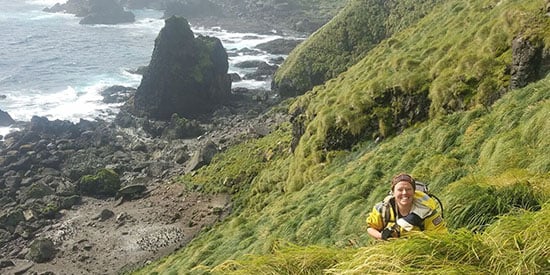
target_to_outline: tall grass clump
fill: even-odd
[[[512,62],[512,39],[520,34],[537,41],[550,29],[550,23],[541,11],[542,1],[476,1],[455,1],[440,3],[415,24],[382,41],[369,51],[360,61],[338,76],[314,88],[299,98],[291,107],[291,111],[301,118],[295,123],[305,130],[304,135],[296,138],[295,160],[291,169],[289,190],[298,190],[305,185],[318,181],[323,174],[321,166],[326,165],[328,151],[348,150],[361,141],[387,138],[428,119],[479,108],[488,108],[509,89],[510,81],[509,67]],[[507,142],[503,144],[493,144],[493,148],[501,153],[492,157],[509,158],[513,162],[526,156],[524,152],[517,156],[506,151],[511,145]],[[441,146],[446,147],[453,140],[450,134],[449,139],[442,140]]]
[[[498,221],[490,225],[483,234],[483,240],[484,244],[490,247],[491,254],[486,259],[484,264],[488,266],[493,274],[550,274],[550,232],[547,230],[550,225],[550,203],[545,203],[540,211],[533,212],[533,211],[518,210],[500,218]]]
[[[539,210],[541,206],[549,196],[540,193],[536,185],[532,184],[527,180],[520,181],[516,178],[508,178],[501,176],[495,176],[488,178],[478,178],[470,176],[452,184],[446,188],[446,192],[445,196],[447,204],[447,221],[449,226],[453,228],[458,228],[463,227],[474,230],[481,230],[485,227],[491,224],[500,216],[508,213],[517,209],[532,210]]]
[[[312,35],[291,53],[274,76],[274,83],[279,93],[284,96],[297,96],[303,94],[314,86],[319,85],[339,75],[366,55],[370,50],[384,39],[399,31],[408,27],[417,21],[432,9],[435,4],[442,0],[412,0],[390,1],[366,0],[352,0],[328,23]]]
[[[489,252],[488,247],[482,243],[480,239],[467,230],[461,230],[451,234],[419,234],[408,239],[401,239],[378,243],[374,245],[360,249],[358,253],[354,255],[350,261],[342,262],[327,270],[327,274],[449,274],[487,274],[490,270],[482,265],[483,256]]]
[[[317,246],[307,246],[303,247],[288,243],[275,246],[272,253],[264,255],[250,255],[244,256],[237,260],[233,260],[227,261],[217,266],[211,270],[212,274],[241,274],[245,275],[252,274],[278,275],[282,274],[293,275],[309,275],[323,274],[324,270],[340,262],[349,260],[357,250],[351,249],[339,249],[331,247]]]

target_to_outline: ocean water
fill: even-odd
[[[120,85],[138,88],[142,76],[127,72],[149,63],[154,46],[154,41],[164,24],[161,11],[149,10],[131,10],[136,16],[136,22],[130,24],[108,25],[79,25],[79,19],[73,15],[45,13],[41,9],[52,6],[59,1],[51,0],[0,0],[0,81],[0,97],[0,109],[9,113],[15,120],[28,121],[33,115],[44,116],[51,120],[59,119],[76,122],[82,119],[92,120],[98,118],[109,120],[116,115],[119,105],[101,103],[100,91],[112,85]],[[254,49],[256,45],[283,37],[279,35],[263,35],[247,33],[233,33],[223,30],[223,26],[209,29],[191,27],[195,33],[219,38],[229,54],[244,48]],[[236,72],[242,76],[249,71],[236,68],[233,64],[247,60],[268,60],[279,56],[264,54],[249,56],[240,54],[229,58],[229,72]],[[234,87],[260,88],[269,89],[269,82],[247,80],[234,83]],[[10,127],[0,128],[0,136],[16,129]]]

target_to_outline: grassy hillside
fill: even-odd
[[[548,48],[550,36],[550,22],[541,10],[544,1],[495,1],[491,0],[461,1],[455,0],[439,5],[415,25],[385,40],[372,50],[359,62],[344,73],[300,97],[290,111],[295,114],[294,123],[305,130],[296,149],[290,175],[293,186],[288,186],[292,190],[298,190],[309,181],[315,181],[326,176],[321,170],[327,156],[332,150],[347,150],[362,140],[388,137],[420,121],[480,106],[488,107],[508,90],[512,60],[512,41],[515,36],[524,36]]]
[[[281,124],[272,135],[241,144],[217,156],[210,165],[180,179],[189,188],[213,192],[228,192],[234,195],[233,214],[221,223],[205,230],[185,248],[141,270],[137,274],[329,274],[397,273],[402,272],[425,274],[447,272],[458,274],[542,274],[550,272],[548,219],[550,198],[550,133],[550,75],[522,89],[508,90],[509,77],[504,72],[511,62],[511,40],[518,34],[548,46],[549,19],[541,11],[544,1],[511,0],[505,1],[466,1],[450,0],[437,7],[416,24],[381,42],[345,73],[297,98],[288,101],[277,110],[298,114],[293,123]],[[417,178],[430,184],[430,189],[442,199],[451,234],[436,237],[425,234],[406,240],[376,242],[367,237],[365,220],[373,205],[387,194],[391,177],[401,171],[410,172]],[[304,127],[294,152],[289,151],[295,135],[296,120]]]
[[[287,96],[301,95],[316,85],[322,84],[327,80],[335,77],[364,57],[369,51],[384,39],[416,22],[420,18],[430,11],[434,4],[442,1],[440,0],[350,0],[343,10],[325,26],[309,37],[309,39],[297,47],[288,57],[274,76],[274,84],[280,95]]]
[[[547,212],[550,195],[550,141],[550,123],[546,120],[550,110],[550,76],[523,89],[510,92],[490,109],[482,108],[442,117],[405,130],[402,134],[379,143],[365,142],[357,145],[350,151],[336,152],[324,168],[328,177],[305,186],[298,192],[283,192],[290,157],[287,150],[289,136],[282,127],[276,136],[241,145],[221,155],[209,168],[199,171],[196,176],[186,178],[213,190],[234,190],[237,199],[235,213],[224,222],[206,231],[186,248],[142,270],[137,274],[178,274],[212,272],[244,274],[259,267],[271,274],[317,274],[319,270],[358,274],[368,270],[376,273],[381,270],[397,272],[391,264],[399,261],[406,265],[403,270],[423,272],[441,267],[456,272],[521,274],[549,271],[548,252],[549,233],[543,229],[550,225]],[[465,228],[476,229],[477,234],[465,229],[458,230],[443,238],[423,237],[406,241],[374,244],[366,235],[365,219],[372,206],[386,194],[391,176],[400,171],[410,171],[418,178],[430,183],[431,189],[443,199],[450,227],[454,229]],[[262,163],[253,179],[245,176],[250,170],[240,173],[238,167],[250,167],[250,156]],[[226,183],[240,177],[249,179],[230,186]],[[378,264],[365,264],[366,258]],[[400,250],[406,243],[411,249]]]

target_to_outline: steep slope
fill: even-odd
[[[403,1],[389,0],[351,0],[337,16],[322,28],[312,35],[292,52],[274,76],[273,87],[280,94],[287,97],[301,95],[314,86],[322,83],[338,75],[365,56],[369,51],[384,39],[399,31],[404,29],[413,24],[431,10],[435,4],[442,0],[409,0]]]
[[[509,89],[513,61],[512,42],[518,36],[540,47],[541,52],[549,53],[550,39],[550,21],[541,9],[544,5],[543,1],[503,1],[480,0],[476,1],[449,1],[437,7],[414,26],[391,37],[372,50],[359,62],[344,73],[300,97],[292,107],[294,134],[295,158],[290,171],[290,177],[295,186],[289,186],[290,190],[296,190],[308,182],[326,176],[320,171],[329,151],[348,150],[359,141],[388,137],[420,121],[455,112],[463,111],[476,106],[489,106]],[[542,63],[549,64],[550,55],[536,58]],[[548,71],[548,67],[544,67],[543,75]]]
[[[548,234],[542,230],[529,229],[527,225],[536,218],[543,227],[548,225],[547,213],[550,196],[550,124],[547,120],[550,108],[550,76],[521,89],[509,89],[513,38],[519,35],[547,52],[549,21],[542,10],[545,1],[464,1],[452,0],[438,6],[416,24],[382,42],[350,69],[336,78],[287,103],[291,112],[295,114],[293,125],[284,124],[272,135],[240,145],[218,156],[211,165],[181,179],[186,186],[212,192],[231,192],[234,196],[234,212],[227,220],[205,231],[186,248],[138,272],[145,274],[156,272],[160,274],[192,273],[249,274],[255,268],[274,274],[315,274],[324,270],[331,273],[395,272],[393,259],[405,258],[402,271],[425,273],[444,270],[457,273],[543,273],[550,270],[547,260]],[[427,237],[412,241],[411,249],[402,251],[403,241],[376,246],[367,236],[364,220],[371,207],[386,195],[390,176],[404,170],[429,183],[432,190],[442,195],[451,229],[460,229],[443,238],[435,239]],[[376,266],[365,264],[365,259],[374,254],[379,255]],[[441,253],[433,253],[431,247],[437,243]],[[348,249],[352,246],[367,246],[361,249]],[[292,143],[295,147],[294,153],[288,150]],[[481,235],[468,231],[475,228]],[[288,241],[299,246],[285,245]],[[501,220],[499,215],[510,215]]]
[[[236,212],[225,222],[207,231],[181,251],[150,266],[140,273],[157,272],[164,274],[194,272],[218,272],[225,274],[236,271],[264,270],[273,274],[302,274],[335,267],[339,270],[359,270],[354,273],[392,271],[393,257],[405,257],[406,268],[419,272],[443,267],[454,272],[484,272],[504,274],[535,273],[550,268],[544,261],[547,256],[548,234],[543,230],[530,230],[533,216],[544,217],[548,211],[550,195],[550,141],[546,138],[550,133],[550,123],[545,119],[550,111],[550,76],[521,90],[514,90],[497,102],[491,110],[482,108],[443,117],[406,130],[401,135],[376,144],[369,142],[361,143],[351,151],[335,153],[325,166],[328,176],[293,193],[282,192],[289,156],[281,147],[288,146],[288,135],[277,136],[241,146],[224,154],[208,168],[187,179],[208,189],[232,189],[235,193]],[[476,228],[487,232],[480,235],[461,230],[443,238],[432,239],[408,240],[411,249],[399,250],[404,244],[400,242],[373,246],[366,235],[365,218],[374,203],[385,196],[391,176],[400,171],[409,171],[421,179],[429,181],[431,187],[443,200],[451,228]],[[237,182],[239,167],[257,167],[244,170],[243,175],[255,170],[255,178]],[[501,246],[496,243],[520,242],[527,250],[517,250],[515,246]],[[378,255],[376,265],[364,265],[364,259],[374,254]],[[507,266],[515,266],[520,259],[524,259],[524,270],[506,270]],[[508,214],[513,222],[499,221],[498,215]],[[550,220],[537,218],[537,225],[547,226]],[[277,152],[272,159],[267,160],[263,157],[266,152]],[[286,242],[304,245],[315,244],[320,247],[296,247]],[[439,247],[441,254],[433,254],[432,247]],[[417,261],[434,256],[434,261]],[[350,247],[367,246],[359,251]],[[224,179],[232,184],[222,185]],[[256,164],[250,163],[251,159],[257,159]],[[258,254],[254,256],[242,257],[247,254]],[[234,258],[241,260],[222,262]],[[476,253],[484,257],[476,259]],[[521,208],[531,212],[524,213]],[[276,145],[280,138],[283,142]]]

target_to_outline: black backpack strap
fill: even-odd
[[[383,201],[380,213],[381,213],[383,224],[383,228],[387,228],[386,227],[391,220],[391,209],[395,209],[395,200],[393,196],[387,196]]]

